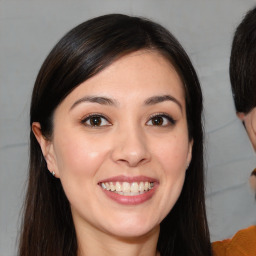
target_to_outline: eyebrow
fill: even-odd
[[[97,103],[103,105],[115,106],[118,105],[117,101],[114,100],[109,98],[96,96],[86,96],[78,100],[71,106],[70,110],[71,110],[76,106],[81,103],[86,102]]]
[[[177,99],[170,95],[164,95],[160,96],[155,96],[151,97],[144,101],[145,105],[152,105],[160,103],[166,101],[171,101],[177,104],[181,110],[182,112],[182,105]]]
[[[76,106],[79,104],[84,102],[97,103],[102,105],[115,106],[119,105],[119,102],[113,99],[107,98],[108,97],[94,96],[86,96],[78,100],[71,106],[70,110],[71,110]],[[177,99],[170,95],[162,95],[158,96],[153,96],[145,100],[144,103],[146,105],[153,105],[166,101],[171,101],[177,104],[181,110],[182,112],[182,105]]]

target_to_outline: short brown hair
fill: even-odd
[[[230,65],[229,69],[231,85],[235,104],[236,111],[246,113],[250,112],[250,110],[256,106],[256,7],[247,13],[242,21],[237,28],[233,40],[230,61]]]

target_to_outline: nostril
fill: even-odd
[[[143,135],[139,132],[134,131],[134,129],[130,129],[127,133],[121,132],[119,138],[115,142],[114,147],[112,153],[112,157],[114,161],[120,163],[125,164],[132,167],[135,166],[142,164],[146,162],[150,159],[150,154],[147,145],[146,141]]]
[[[116,161],[122,163],[126,164],[131,167],[135,167],[142,164],[146,163],[149,160],[146,158],[144,158],[132,156],[133,157],[127,157],[124,159],[120,159]]]

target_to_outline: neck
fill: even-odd
[[[77,230],[78,250],[78,256],[90,256],[94,255],[111,256],[140,256],[144,255],[151,256],[160,256],[157,252],[157,243],[160,231],[160,227],[158,226],[146,234],[138,237],[120,237],[114,236],[110,234],[105,233],[98,230],[92,232],[92,230]]]

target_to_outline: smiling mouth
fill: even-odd
[[[146,193],[151,190],[154,186],[154,182],[148,182],[150,181],[142,182],[144,181],[138,182],[134,182],[128,183],[130,182],[124,182],[119,181],[115,182],[102,182],[98,184],[105,190],[121,195],[130,196],[134,196]]]

